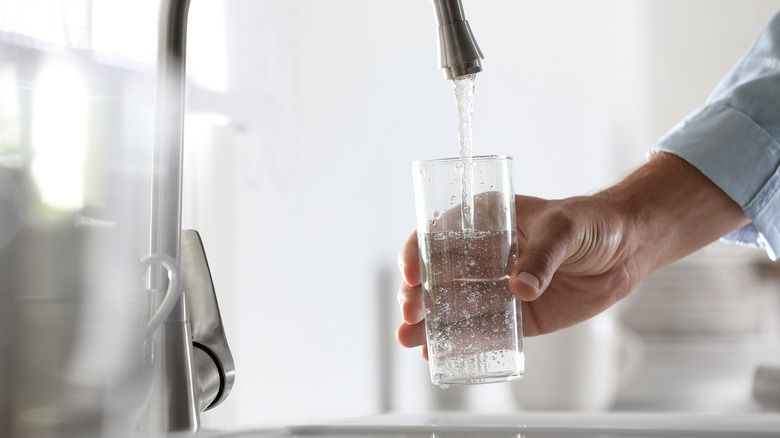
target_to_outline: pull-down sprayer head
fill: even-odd
[[[439,65],[443,72],[446,79],[453,79],[465,75],[476,73],[482,71],[481,61],[484,57],[478,46],[468,23],[465,19],[461,0],[433,0],[434,7],[438,24],[439,56]]]

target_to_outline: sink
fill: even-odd
[[[549,437],[612,438],[624,437],[639,438],[666,438],[683,436],[687,438],[722,437],[780,437],[780,414],[772,413],[709,414],[691,413],[593,413],[531,412],[508,415],[479,415],[464,413],[448,412],[426,414],[404,415],[393,414],[315,424],[227,432],[223,431],[202,431],[197,435],[206,438],[273,438],[277,437],[346,438],[358,437],[371,438],[449,438],[478,437],[501,438],[544,438]]]

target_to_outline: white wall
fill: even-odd
[[[204,417],[207,425],[269,424],[365,415],[386,410],[427,410],[436,400],[418,352],[394,346],[397,248],[415,226],[409,166],[411,160],[456,155],[457,145],[453,92],[436,68],[435,22],[429,1],[301,0],[196,0],[191,5],[190,86],[184,224],[202,231],[237,366],[236,387],[226,403]],[[485,56],[485,71],[478,75],[474,119],[475,153],[514,154],[517,192],[554,198],[588,192],[607,185],[641,161],[650,143],[707,97],[708,91],[745,49],[760,28],[780,6],[780,1],[564,0],[464,0],[467,16]],[[488,409],[514,408],[496,387],[472,394]],[[226,49],[202,41],[217,41],[224,35]]]
[[[647,20],[654,24],[648,28],[646,61],[650,132],[654,139],[663,134],[683,117],[704,101],[721,78],[725,75],[744,53],[762,28],[780,8],[780,2],[768,0],[734,1],[688,0],[684,1],[664,0],[650,0],[645,7]]]

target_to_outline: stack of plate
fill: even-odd
[[[752,394],[757,366],[780,356],[780,328],[780,263],[771,263],[763,251],[720,243],[716,243],[664,268],[646,279],[621,305],[623,324],[638,333],[644,344],[644,363],[635,378],[619,389],[614,408],[620,410],[666,410],[720,412],[750,411],[757,408]]]
[[[780,265],[771,265],[763,251],[726,244],[718,242],[660,270],[643,281],[629,297],[624,307],[623,323],[641,334],[686,334],[690,335],[759,333],[776,328],[780,313],[779,299],[780,291]]]

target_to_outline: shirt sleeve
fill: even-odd
[[[764,248],[771,259],[776,260],[780,250],[780,52],[780,12],[769,23],[746,54],[718,85],[705,104],[682,121],[652,147],[650,153],[665,151],[679,156],[695,166],[740,205],[753,223],[724,236],[723,240]]]

